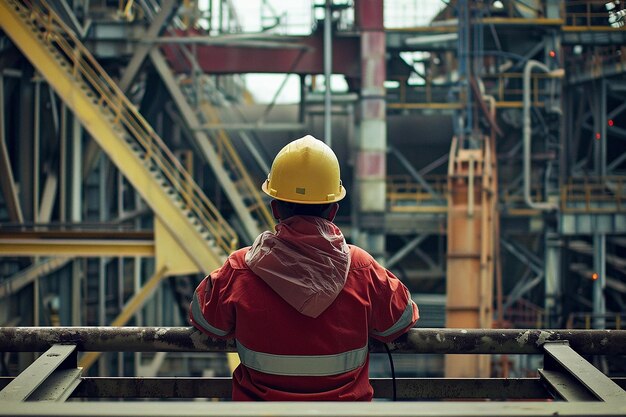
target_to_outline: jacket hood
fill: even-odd
[[[279,295],[299,312],[314,319],[330,306],[344,286],[350,265],[350,257],[349,248],[339,228],[330,221],[315,216],[293,216],[277,224],[275,233],[267,231],[259,235],[245,256],[245,261],[249,268],[264,281]]]

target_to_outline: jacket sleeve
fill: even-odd
[[[189,320],[190,324],[209,336],[222,339],[229,339],[234,337],[235,319],[235,314],[234,305],[231,301],[230,286],[229,284],[233,271],[229,266],[227,260],[226,264],[203,279],[194,292],[189,311]]]
[[[396,277],[390,272],[374,261],[372,268],[372,290],[370,294],[371,308],[371,314],[369,332],[371,337],[386,343],[395,339],[412,327],[419,318],[419,311],[417,306],[412,300],[409,292],[405,285]]]

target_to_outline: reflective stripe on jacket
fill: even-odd
[[[351,262],[345,285],[332,304],[318,316],[314,318],[298,312],[249,269],[244,260],[248,247],[234,252],[223,266],[202,281],[194,294],[189,313],[191,324],[212,337],[236,339],[240,358],[242,363],[233,373],[233,400],[311,401],[371,400],[373,391],[369,383],[368,370],[369,358],[367,348],[368,336],[386,342],[396,338],[413,325],[418,318],[418,310],[406,288],[395,276],[381,266],[366,251],[350,245]]]

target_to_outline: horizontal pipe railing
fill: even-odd
[[[546,342],[567,340],[572,348],[581,355],[591,354],[620,355],[626,354],[626,330],[563,330],[519,329],[456,329],[438,328],[422,329],[414,328],[389,345],[394,353],[481,354],[543,354],[542,345]],[[45,351],[52,345],[57,343],[77,345],[79,351],[118,352],[228,352],[235,351],[234,341],[223,341],[212,339],[191,327],[0,327],[0,351],[11,352]],[[385,352],[384,347],[378,343],[371,343],[370,352]]]

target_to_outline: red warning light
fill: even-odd
[[[556,54],[557,53],[553,50],[551,50],[550,52],[549,50],[549,55],[551,58],[555,58]]]
[[[611,119],[609,119],[608,122],[608,126],[610,127],[614,126],[614,121]]]
[[[592,280],[594,280],[594,281],[598,279],[599,278],[599,274],[594,272],[591,276]]]
[[[599,132],[595,134],[595,138],[596,140],[600,140],[601,139],[601,135]]]

